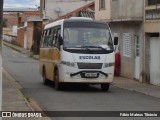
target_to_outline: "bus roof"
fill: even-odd
[[[62,25],[64,21],[64,19],[61,19],[63,20],[59,20],[48,24],[43,28],[46,29],[50,28],[54,26]]]
[[[90,19],[79,17],[75,17],[73,18],[67,19],[63,19],[50,23],[46,25],[44,29],[47,29],[55,26],[62,25],[63,25],[64,22],[86,22],[90,21],[88,22],[100,23],[104,23],[106,22],[98,21],[97,21]]]

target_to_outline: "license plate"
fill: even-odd
[[[85,77],[97,77],[97,73],[85,73]]]

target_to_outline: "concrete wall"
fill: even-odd
[[[112,0],[111,7],[112,5],[111,10],[111,18],[114,19],[134,18],[140,18],[138,17],[142,18],[143,14],[143,0]]]
[[[17,45],[21,47],[23,47],[24,39],[24,28],[20,28],[22,29],[18,29],[17,32],[18,33],[17,36]]]
[[[99,0],[95,0],[95,19],[100,20],[104,20],[112,18],[111,17],[111,0],[107,0],[105,1],[105,5],[106,9],[104,10],[100,10],[99,5]]]
[[[145,41],[144,48],[145,46],[144,57],[144,67],[143,80],[144,82],[149,83],[150,81],[150,35],[146,33],[145,36]]]
[[[59,13],[59,17],[60,16],[64,15],[74,10],[76,10],[76,9],[81,7],[94,1],[95,0],[86,1],[66,0],[45,0],[45,10],[46,18],[51,19],[56,19],[58,16]],[[42,0],[41,1],[42,3]]]
[[[3,28],[3,34],[7,34],[12,35],[12,28]]]
[[[27,25],[27,49],[29,49],[30,50],[33,43],[33,39],[34,27],[34,23],[32,22],[28,22]]]
[[[154,21],[156,22],[152,21],[153,22],[149,21],[151,22],[145,22],[144,25],[144,31],[148,33],[154,33],[159,32],[160,34],[160,21]]]
[[[108,0],[104,1],[106,2],[106,9],[104,10],[100,10],[99,7],[99,0],[95,0],[95,19],[100,20],[104,20],[121,19],[143,19],[143,4],[144,6],[143,0]]]
[[[10,27],[14,26],[18,24],[18,16],[15,12],[15,14],[3,14],[3,19],[6,20],[6,27]]]
[[[17,36],[10,35],[4,34],[3,35],[3,40],[10,43],[15,44],[16,44],[16,42]]]
[[[119,41],[119,50],[121,57],[120,74],[120,76],[126,77],[127,78],[134,79],[134,70],[135,60],[134,62],[135,58],[135,41],[134,39],[135,35],[139,36],[140,38],[140,42],[141,46],[143,45],[143,27],[142,22],[114,22],[110,23],[113,36],[116,33],[118,35]],[[131,33],[131,57],[127,57],[123,56],[123,33]],[[142,59],[140,59],[140,81],[143,81],[141,80],[142,66]],[[140,58],[142,58],[142,48],[144,47],[140,47],[141,48],[140,53]]]

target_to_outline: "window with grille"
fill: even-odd
[[[147,2],[148,6],[151,5],[155,5],[160,4],[160,0],[148,0]]]
[[[99,10],[104,10],[105,8],[105,0],[98,0],[100,1],[99,4]]]
[[[123,56],[127,57],[131,57],[131,34],[129,33],[124,33],[123,36]]]

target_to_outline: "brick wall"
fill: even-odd
[[[26,12],[14,13],[7,13],[3,14],[4,17],[2,18],[6,19],[7,27],[10,27],[18,25],[18,18],[19,16],[21,18],[19,22],[25,22],[27,18],[27,17],[34,16],[40,16],[40,12],[38,11],[24,11]]]
[[[18,15],[16,14],[4,14],[3,17],[6,21],[6,25],[8,25],[5,27],[9,27],[16,26],[18,23]]]

